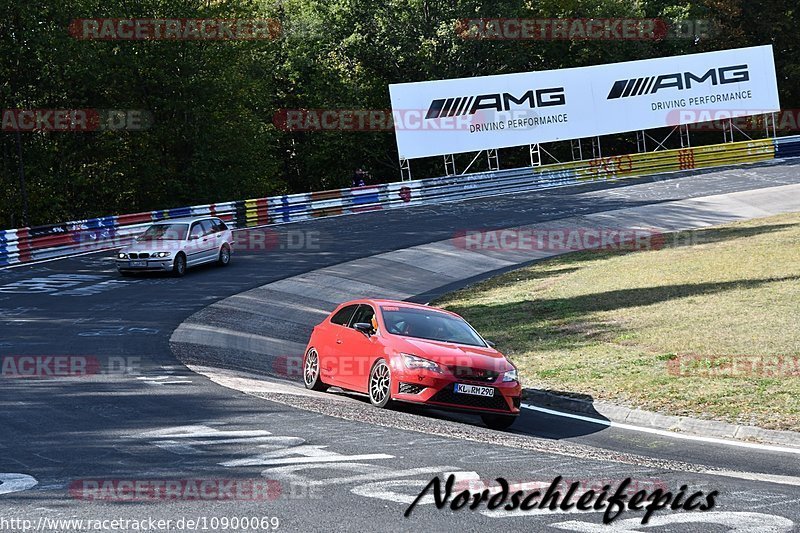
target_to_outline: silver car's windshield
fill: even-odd
[[[445,313],[433,310],[393,306],[383,306],[381,310],[388,332],[392,334],[416,338],[475,346],[485,347],[486,345],[482,339],[468,323],[461,318]]]
[[[186,238],[188,230],[188,224],[157,224],[148,228],[137,240],[141,241],[154,240],[183,240]]]

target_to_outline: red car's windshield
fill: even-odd
[[[184,240],[186,237],[188,229],[188,224],[157,224],[148,228],[137,240]]]
[[[485,347],[486,343],[482,339],[468,323],[459,317],[431,309],[423,309],[393,306],[381,307],[382,316],[388,332],[395,335],[475,346]]]

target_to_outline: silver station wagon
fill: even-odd
[[[116,256],[116,267],[123,276],[136,272],[152,271],[172,272],[175,276],[183,276],[189,267],[207,263],[216,262],[223,266],[229,264],[233,250],[234,239],[231,231],[223,221],[215,217],[199,217],[164,220],[153,224],[130,245],[121,249]]]

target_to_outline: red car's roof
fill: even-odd
[[[385,299],[372,299],[367,298],[363,299],[359,299],[350,301],[341,305],[346,305],[360,303],[370,303],[379,307],[388,306],[407,307],[423,309],[434,310],[458,316],[454,313],[450,311],[436,307],[404,301]]]

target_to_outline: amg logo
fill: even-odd
[[[712,85],[717,85],[749,81],[749,73],[747,64],[715,68],[709,70],[700,76],[690,72],[677,73],[616,81],[609,92],[607,99],[623,98],[655,93],[661,89],[674,88],[678,90],[690,89],[693,83],[703,83],[709,80]]]
[[[565,104],[565,93],[563,87],[555,87],[527,91],[518,98],[510,93],[498,93],[473,96],[438,99],[432,101],[426,114],[426,119],[432,119],[466,115],[471,115],[482,109],[489,109],[499,112],[510,110],[512,104],[519,106],[527,105],[528,108],[557,106]]]

